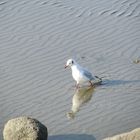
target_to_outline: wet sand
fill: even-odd
[[[7,120],[15,117],[24,115],[36,118],[48,127],[49,136],[49,140],[54,140],[58,139],[65,140],[71,139],[76,140],[94,139],[99,140],[106,137],[112,136],[116,134],[126,132],[140,126],[140,63],[133,63],[140,58],[140,1],[136,0],[94,0],[78,1],[52,0],[33,0],[35,1],[25,0],[21,1],[17,0],[2,0],[0,3],[0,139],[2,139],[2,134],[3,126]],[[67,114],[71,109],[72,105],[72,101],[75,91],[74,85],[75,83],[71,76],[71,70],[64,70],[64,65],[67,59],[73,57],[77,62],[86,67],[93,73],[101,77],[105,76],[103,85],[95,87],[92,96],[88,102],[80,106],[80,110],[76,114],[74,119],[68,119]]]

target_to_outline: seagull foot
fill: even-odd
[[[94,84],[90,81],[89,80],[90,86],[90,87],[94,87]]]
[[[76,84],[76,87],[77,89],[80,88],[79,84]]]

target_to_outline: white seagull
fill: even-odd
[[[80,86],[78,85],[86,82],[89,82],[90,84],[90,86],[94,86],[94,81],[93,83],[91,82],[98,79],[98,83],[99,81],[101,84],[102,80],[102,79],[96,76],[94,76],[88,71],[77,63],[76,61],[72,59],[68,59],[66,64],[65,67],[65,68],[70,67],[71,67],[72,73],[72,75],[74,79],[77,83],[76,87],[78,88]]]

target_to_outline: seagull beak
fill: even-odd
[[[68,66],[69,65],[65,65],[64,69],[65,67],[65,70]]]

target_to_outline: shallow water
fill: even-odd
[[[140,64],[132,62],[140,58],[140,38],[140,2],[133,0],[125,0],[127,1],[115,0],[110,1],[108,0],[96,1],[88,0],[82,2],[79,0],[75,1],[53,0],[33,0],[35,1],[25,0],[21,1],[15,0],[9,1],[4,0],[0,2],[0,92],[0,140],[2,136],[3,125],[11,118],[24,115],[36,118],[48,127],[49,135],[49,140],[62,139],[68,140],[95,139],[100,140],[103,138],[127,131],[140,126]],[[67,119],[67,113],[71,110],[72,104],[72,100],[76,91],[73,86],[75,83],[71,76],[71,71],[63,69],[67,59],[72,57],[75,58],[80,65],[87,67],[93,74],[103,77],[103,84],[95,88],[89,101],[81,106],[79,112],[76,112],[74,119]]]

